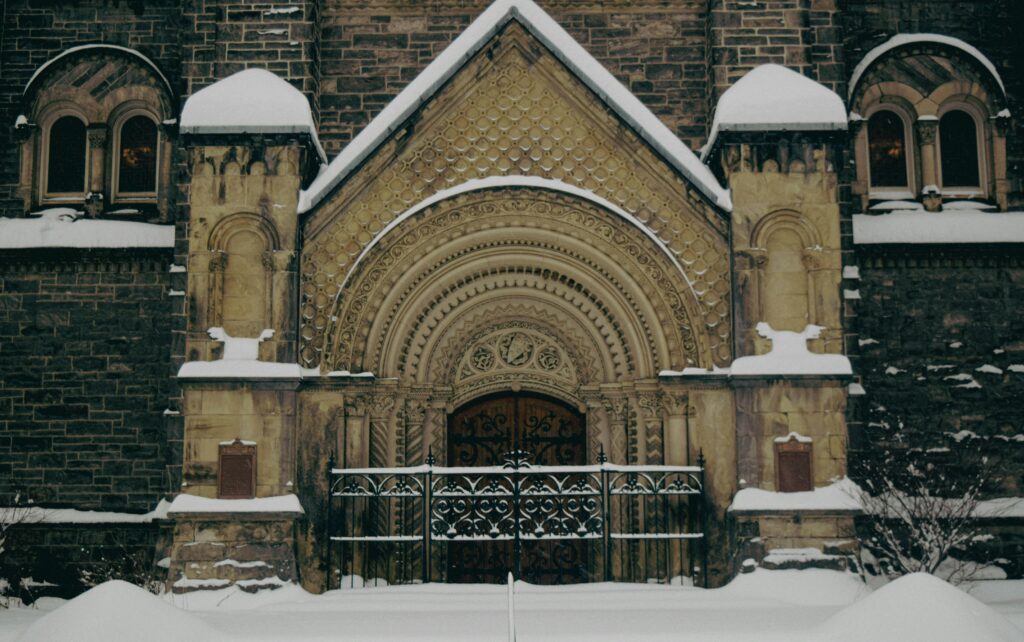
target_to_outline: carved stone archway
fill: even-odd
[[[604,447],[615,461],[661,458],[661,416],[639,402],[656,389],[660,370],[712,365],[711,341],[690,320],[700,317],[700,303],[680,265],[652,235],[634,222],[584,198],[529,186],[506,186],[465,193],[423,208],[374,239],[345,279],[325,333],[321,368],[329,370],[370,371],[391,385],[402,409],[405,399],[416,406],[409,416],[423,415],[423,420],[402,421],[396,413],[392,431],[370,431],[370,465],[391,463],[385,453],[404,451],[406,463],[414,463],[425,447],[444,454],[444,412],[480,396],[518,389],[557,398],[587,413],[588,448],[592,456]]]

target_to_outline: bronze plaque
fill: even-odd
[[[813,490],[812,462],[812,444],[793,441],[776,444],[776,462],[778,482],[778,491],[783,492],[796,492]]]
[[[236,439],[233,443],[220,445],[218,473],[218,497],[226,499],[247,499],[255,496],[256,475],[256,449],[255,445],[246,444]]]

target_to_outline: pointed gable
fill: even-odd
[[[398,129],[447,82],[507,24],[514,20],[544,45],[616,114],[631,127],[678,171],[696,186],[711,203],[724,210],[732,209],[729,194],[697,156],[646,107],[552,18],[531,0],[496,0],[374,119],[329,165],[304,193],[300,202],[300,212],[312,209],[343,181],[394,132]]]
[[[607,201],[647,228],[681,267],[696,299],[716,359],[730,359],[730,287],[727,218],[728,194],[687,147],[530,1],[499,0],[415,80],[325,169],[303,196],[307,213],[303,222],[301,359],[315,364],[331,319],[331,305],[363,250],[401,218],[401,226],[416,225],[416,218],[402,215],[437,195],[469,182],[506,177],[534,177],[591,193],[598,200]]]

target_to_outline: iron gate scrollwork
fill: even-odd
[[[328,561],[333,587],[440,581],[498,581],[510,570],[517,577],[537,584],[603,580],[674,583],[692,580],[706,584],[707,552],[705,533],[704,456],[699,457],[698,466],[622,466],[601,461],[593,466],[531,466],[526,452],[516,451],[507,454],[504,465],[476,467],[437,467],[431,455],[423,466],[398,468],[330,469]],[[451,547],[457,547],[463,557],[476,554],[480,577],[461,575],[445,561]]]

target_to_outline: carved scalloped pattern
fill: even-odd
[[[729,261],[722,223],[692,187],[683,181],[551,56],[539,53],[531,39],[514,26],[500,37],[492,59],[480,55],[421,112],[413,130],[378,151],[376,159],[323,207],[310,227],[302,265],[300,355],[304,364],[320,363],[333,301],[360,251],[395,217],[436,192],[473,179],[505,175],[529,175],[555,179],[591,191],[630,212],[662,238],[686,270],[697,296],[715,362],[729,360]]]

